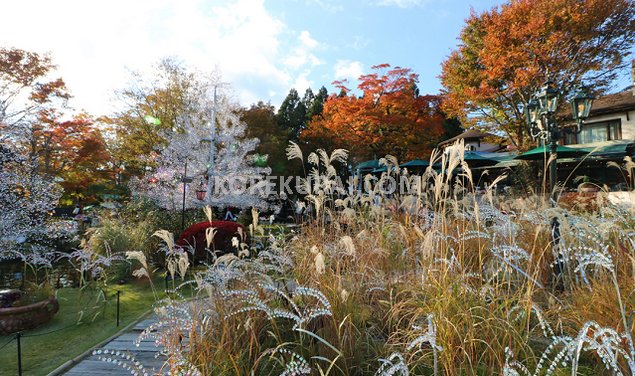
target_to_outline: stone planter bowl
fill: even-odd
[[[0,335],[6,335],[20,331],[34,328],[43,324],[49,321],[59,309],[59,304],[56,298],[52,297],[29,305],[23,306],[4,308],[0,308]]]

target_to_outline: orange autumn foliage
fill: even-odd
[[[65,120],[61,120],[58,113],[52,109],[39,112],[38,121],[32,125],[31,153],[38,155],[42,172],[46,175],[60,177],[65,196],[76,196],[89,197],[86,192],[91,186],[108,182],[114,179],[113,173],[110,168],[111,156],[107,149],[106,144],[100,131],[93,123],[93,119],[88,114],[80,114]]]
[[[392,68],[387,63],[372,67],[373,73],[361,76],[358,89],[363,93],[359,96],[353,94],[343,81],[337,81],[333,84],[340,89],[340,95],[332,94],[325,103],[322,114],[313,118],[301,135],[301,140],[321,147],[332,148],[344,148],[350,151],[352,156],[360,160],[383,156],[389,154],[396,156],[401,160],[427,157],[444,133],[444,116],[440,109],[440,97],[433,95],[419,95],[417,86],[418,76],[409,69],[397,67]]]
[[[466,125],[478,125],[487,130],[505,133],[513,144],[524,150],[531,144],[522,110],[535,91],[550,77],[563,91],[565,97],[575,91],[580,84],[589,84],[594,92],[599,93],[608,88],[628,62],[627,57],[635,39],[635,3],[631,0],[515,0],[480,14],[474,13],[468,18],[460,36],[460,45],[443,64],[441,78],[445,91],[443,110],[451,116],[456,116]],[[567,110],[565,101],[561,101],[563,111]]]

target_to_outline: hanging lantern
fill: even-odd
[[[202,201],[204,201],[207,193],[205,190],[197,190],[196,192],[196,196],[197,200]]]
[[[539,112],[537,100],[533,98],[529,100],[529,101],[525,107],[525,113],[526,119],[529,124],[534,124],[537,122],[538,118],[538,112]]]
[[[196,196],[197,200],[202,201],[204,201],[206,197],[206,192],[207,194],[206,188],[202,182],[201,183],[195,193],[196,193]]]
[[[559,92],[555,87],[553,81],[547,81],[540,91],[536,97],[538,101],[539,108],[542,112],[549,113],[554,113],[557,108]]]
[[[573,116],[574,120],[582,121],[586,119],[589,115],[595,97],[588,92],[588,88],[583,86],[579,88],[579,89],[571,101],[572,111]]]

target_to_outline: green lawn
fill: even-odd
[[[72,288],[58,289],[60,309],[51,322],[41,327],[23,333],[22,344],[22,366],[24,375],[45,375],[67,361],[79,355],[88,349],[111,336],[152,308],[155,297],[147,280],[140,281],[136,280],[124,285],[110,285],[106,290],[107,303],[96,304],[97,292]],[[0,375],[17,375],[17,349],[15,340],[0,350]],[[121,290],[120,305],[120,327],[116,326],[116,290]],[[163,296],[163,278],[156,278],[155,287]],[[0,347],[8,342],[13,336],[0,336]],[[77,324],[81,311],[84,311],[81,324]],[[91,320],[99,312],[94,321]]]

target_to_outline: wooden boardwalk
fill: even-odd
[[[132,328],[99,348],[103,350],[116,351],[134,356],[143,366],[149,374],[154,375],[159,374],[165,359],[160,353],[161,348],[156,346],[153,339],[146,339],[136,346],[134,342],[142,331],[157,320],[157,316],[153,315],[152,316],[139,322]],[[71,376],[99,376],[130,375],[131,372],[116,364],[99,360],[99,355],[89,355],[73,367],[67,371],[64,375]]]

